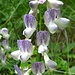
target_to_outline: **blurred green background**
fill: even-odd
[[[58,72],[52,72],[51,75],[73,75],[71,74],[70,73],[75,73],[75,0],[61,0],[65,3],[64,4],[61,9],[61,13],[62,17],[66,17],[66,18],[70,19],[70,22],[67,28],[66,28],[68,39],[68,43],[67,43],[64,33],[64,31],[57,33],[53,35],[51,33],[51,38],[50,43],[48,47],[50,50],[48,54],[50,58],[57,62],[58,66],[57,67]],[[18,39],[22,39],[26,38],[22,35],[22,33],[25,28],[24,23],[23,16],[28,13],[30,9],[29,4],[29,0],[0,0],[0,28],[4,27],[8,28],[10,36],[9,42],[11,47],[11,49],[10,53],[15,50],[19,48],[17,48],[17,43],[16,43]],[[10,55],[8,55],[7,58],[8,58],[7,61],[7,65],[5,66],[1,66],[1,62],[0,65],[0,75],[14,75],[14,70],[13,66],[14,64],[18,64],[19,62],[12,59]],[[38,5],[40,6],[38,7],[40,12],[37,17],[38,25],[39,30],[47,30],[47,29],[44,24],[43,17],[44,13],[46,10],[46,4],[42,5]],[[34,45],[36,40],[35,37],[35,35],[36,33],[34,33],[32,37],[32,39],[34,39],[33,42]],[[51,74],[47,71],[43,74],[45,75],[49,75]],[[61,72],[62,70],[64,73]],[[64,72],[69,72],[67,73]],[[75,74],[72,74],[74,75],[75,75]],[[35,58],[36,60],[36,57]]]

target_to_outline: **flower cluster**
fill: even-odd
[[[8,38],[9,40],[10,35],[8,33],[8,29],[7,28],[4,28],[0,29],[0,60],[1,60],[3,64],[7,64],[5,63],[6,59],[6,58],[5,54],[7,50],[8,52],[10,49],[9,42]]]
[[[26,28],[24,29],[23,34],[25,37],[25,39],[21,40],[17,40],[18,50],[11,53],[12,57],[16,60],[20,60],[21,62],[22,63],[28,61],[31,56],[33,55],[33,51],[35,50],[33,44],[32,46],[31,40],[32,39],[30,39],[33,34],[35,31],[37,27],[37,19],[35,17],[37,14],[39,10],[38,9],[38,5],[41,4],[45,4],[43,3],[47,2],[47,9],[44,14],[44,23],[48,29],[49,31],[49,32],[45,30],[41,31],[43,30],[38,31],[36,34],[36,45],[38,46],[34,46],[39,48],[37,48],[38,50],[38,52],[44,59],[44,62],[39,61],[37,62],[35,62],[33,63],[31,68],[29,66],[29,70],[28,68],[25,73],[22,69],[23,68],[19,68],[16,64],[14,67],[18,74],[19,75],[29,75],[32,69],[32,72],[37,75],[42,75],[43,72],[44,74],[45,68],[44,63],[45,62],[46,67],[48,67],[50,69],[55,69],[57,67],[57,63],[51,59],[49,57],[47,53],[48,53],[48,47],[50,40],[50,33],[54,34],[56,32],[62,30],[64,30],[67,26],[70,20],[66,18],[62,18],[60,14],[61,14],[60,9],[63,4],[63,2],[62,1],[54,0],[30,0],[29,5],[31,9],[30,8],[29,14],[25,14],[24,17],[24,23]]]

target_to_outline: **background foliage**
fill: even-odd
[[[61,13],[62,17],[65,17],[70,19],[70,22],[67,28],[66,29],[68,38],[67,38],[65,37],[64,31],[57,33],[53,35],[51,33],[51,38],[50,43],[48,47],[49,48],[49,52],[48,54],[50,58],[57,62],[58,66],[57,65],[57,70],[54,72],[46,71],[43,75],[71,75],[73,74],[74,75],[73,73],[75,73],[75,3],[74,5],[75,1],[75,0],[61,0],[65,3],[64,4],[61,9]],[[25,27],[24,24],[23,18],[24,14],[27,14],[29,12],[30,8],[28,4],[29,4],[29,0],[0,0],[0,28],[5,27],[7,27],[9,30],[10,38],[9,42],[11,47],[11,51],[8,53],[7,58],[7,65],[3,66],[2,66],[0,62],[0,75],[16,75],[14,74],[14,70],[13,66],[14,64],[18,64],[18,66],[20,62],[18,61],[13,60],[10,54],[8,54],[17,49],[18,49],[16,43],[17,39],[22,39],[26,38],[22,35],[22,33]],[[38,5],[40,6],[38,7],[40,11],[40,12],[37,17],[38,25],[39,30],[42,30],[47,29],[44,24],[43,17],[43,15],[46,10],[46,4],[42,5]],[[37,58],[37,54],[35,53],[37,53],[35,50],[34,54],[35,55],[31,57],[31,60],[26,63],[28,64],[30,62],[31,63],[37,60],[38,62],[39,58]],[[35,36],[36,32],[35,32],[32,37],[32,39],[35,39]],[[35,44],[35,40],[33,40],[33,44]],[[24,67],[26,65],[25,63]],[[68,43],[67,40],[67,39],[68,39]]]

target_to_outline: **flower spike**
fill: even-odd
[[[42,75],[43,72],[44,74],[45,69],[44,64],[41,62],[35,62],[37,63],[33,63],[32,66],[32,72],[37,75]]]

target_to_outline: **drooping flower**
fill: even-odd
[[[0,40],[1,38],[8,39],[9,39],[10,34],[9,36],[8,31],[8,29],[6,28],[2,28],[0,31]]]
[[[60,9],[61,7],[64,3],[62,1],[56,0],[48,0],[48,2],[47,6],[48,4],[47,8],[49,8]]]
[[[19,75],[29,75],[29,74],[31,70],[32,69],[28,69],[25,73],[16,65],[14,65],[14,67],[16,71],[18,74]]]
[[[43,54],[45,63],[47,67],[51,69],[55,69],[57,65],[57,63],[50,59],[49,58],[47,54],[45,53]]]
[[[32,72],[37,75],[42,75],[43,72],[44,74],[45,69],[44,64],[41,62],[36,62],[32,64]]]
[[[33,50],[33,46],[31,42],[27,40],[17,40],[17,42],[19,50],[15,51],[11,53],[12,57],[17,60],[21,60],[23,62],[27,61],[30,57],[32,54]]]
[[[47,47],[49,43],[50,37],[50,36],[49,32],[45,31],[40,31],[36,33],[38,34],[36,36],[37,44],[39,46],[38,51],[38,53],[42,53],[47,51],[48,50]]]
[[[50,32],[53,34],[59,29],[62,29],[66,28],[70,20],[66,18],[62,18],[60,15],[60,10],[53,9],[49,9],[45,12],[44,16],[44,20],[45,24]]]
[[[32,34],[33,34],[36,29],[36,24],[37,26],[36,21],[36,20],[34,16],[30,14],[26,14],[25,16],[24,14],[24,21],[26,29],[23,31],[23,36],[24,34],[26,38],[30,38]]]

